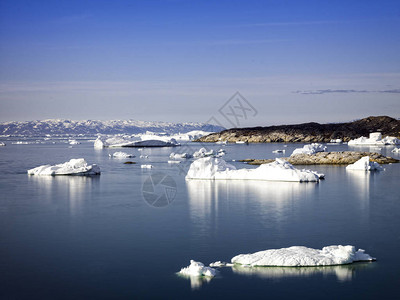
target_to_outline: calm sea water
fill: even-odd
[[[185,181],[183,172],[189,165],[172,165],[167,163],[171,151],[196,150],[201,146],[194,143],[180,149],[123,149],[138,156],[130,160],[138,163],[130,165],[123,164],[124,160],[110,159],[107,155],[118,150],[95,150],[89,141],[69,148],[66,143],[14,145],[7,141],[7,147],[0,147],[0,298],[5,299],[68,299],[149,298],[172,299],[203,298],[258,298],[351,299],[399,299],[400,263],[397,257],[400,246],[400,164],[385,165],[386,170],[378,173],[346,172],[343,166],[312,166],[306,167],[326,174],[326,179],[317,184],[313,183],[216,181]],[[305,268],[221,268],[218,276],[209,281],[184,279],[175,274],[192,259],[208,264],[217,260],[228,261],[237,254],[298,245],[317,248],[335,244],[351,244],[378,258],[374,263],[359,263],[346,266]],[[25,170],[44,164],[60,163],[83,156],[89,163],[98,163],[103,173],[96,177],[42,177],[28,176]],[[288,155],[301,144],[290,144],[285,148],[280,144],[226,145],[226,160],[248,158],[273,158],[272,149],[286,149]],[[173,180],[168,196],[169,206],[154,207],[144,200],[143,188],[148,191],[150,179],[158,178],[156,174]],[[348,146],[327,146],[330,151],[349,150]],[[399,154],[391,154],[391,147],[380,150],[384,154],[399,158]],[[154,169],[141,169],[140,164],[153,164]],[[241,167],[253,167],[237,162],[232,162]],[[222,145],[207,145],[218,150]],[[138,158],[141,153],[150,158]],[[355,148],[359,150],[372,150],[368,148]]]

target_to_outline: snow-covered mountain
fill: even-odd
[[[16,121],[0,123],[0,134],[5,135],[35,135],[58,134],[84,134],[91,135],[100,133],[103,134],[131,134],[144,133],[147,131],[158,133],[166,133],[171,134],[184,133],[195,130],[214,132],[218,132],[225,129],[224,127],[202,123],[179,123],[157,122],[130,120],[112,120],[108,121],[92,120],[83,120],[79,121],[63,119],[47,119],[49,120],[31,121],[24,121],[20,122]]]

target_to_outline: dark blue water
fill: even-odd
[[[395,299],[399,295],[400,265],[397,255],[400,248],[400,164],[385,165],[386,170],[380,173],[350,172],[339,166],[320,166],[306,167],[326,174],[326,179],[318,184],[308,183],[217,181],[195,181],[185,182],[183,172],[188,165],[172,165],[167,163],[169,154],[180,149],[123,149],[138,156],[130,160],[138,163],[131,165],[122,164],[124,160],[110,159],[107,154],[117,150],[95,150],[91,143],[85,142],[70,148],[64,143],[48,144],[8,145],[0,148],[0,295],[1,299],[63,299],[120,298],[124,299],[147,298],[173,299],[202,298],[267,298]],[[336,244],[352,244],[377,258],[376,262],[333,267],[313,268],[222,268],[219,275],[208,282],[204,280],[190,280],[174,274],[194,259],[207,264],[217,260],[228,261],[237,254],[298,245],[317,248]],[[28,176],[25,170],[44,164],[60,163],[83,156],[89,163],[98,163],[103,175],[96,177],[42,177]],[[176,185],[176,194],[169,205],[159,208],[149,205],[143,197],[142,186],[155,173],[171,176]],[[226,145],[226,160],[249,158],[273,158],[272,149],[286,149],[288,154],[301,145],[264,144],[260,145]],[[330,151],[347,150],[347,146],[328,146]],[[153,164],[153,169],[141,169],[140,164]],[[197,149],[201,146],[193,144],[181,150]],[[380,151],[389,155],[392,147]],[[140,153],[149,155],[148,159],[139,158]],[[236,166],[251,167],[235,161]],[[222,145],[208,145],[218,150]]]

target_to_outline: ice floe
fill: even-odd
[[[192,157],[193,156],[187,153],[176,153],[172,152],[169,157],[172,159],[187,159]]]
[[[249,254],[241,254],[236,256],[231,259],[231,263],[244,265],[252,267],[259,266],[294,266],[298,267],[313,266],[327,266],[347,264],[359,261],[372,261],[376,259],[374,258],[364,252],[364,250],[360,249],[356,251],[354,246],[348,245],[346,246],[338,245],[323,247],[322,250],[304,247],[305,246],[295,246],[287,248],[265,250]]]
[[[194,261],[195,260],[190,260],[190,265],[187,267],[182,268],[179,272],[179,274],[189,276],[204,276],[213,277],[217,274],[217,270],[214,270],[216,269],[210,267],[206,267],[203,263]]]
[[[395,153],[400,153],[400,148],[395,148],[390,152]]]
[[[215,154],[214,150],[210,149],[212,150],[207,151],[207,149],[203,147],[202,149],[201,147],[198,151],[194,152],[193,157],[196,158],[201,158],[209,156],[213,156]]]
[[[285,150],[277,149],[278,150],[273,150],[272,153],[285,153]]]
[[[30,175],[53,175],[51,176],[60,175],[100,175],[100,169],[97,165],[93,164],[94,165],[88,165],[86,161],[82,158],[77,159],[72,159],[69,161],[64,163],[51,166],[52,165],[43,165],[29,170],[26,172]]]
[[[7,145],[3,142],[0,142],[0,146],[5,146]]]
[[[292,156],[298,154],[307,154],[311,155],[316,153],[319,152],[325,152],[327,147],[322,145],[322,144],[317,143],[313,143],[311,144],[302,146],[304,147],[302,148],[296,148],[291,155]]]
[[[175,160],[168,160],[168,163],[171,164],[177,164],[181,163],[181,161]]]
[[[355,170],[368,171],[372,171],[376,170],[377,171],[381,171],[385,169],[379,164],[379,163],[371,161],[369,156],[364,156],[366,157],[363,157],[354,163],[347,166],[346,169],[347,170]]]
[[[342,139],[337,138],[339,139],[332,139],[331,138],[330,143],[342,143]]]
[[[148,168],[146,169],[153,168],[153,166],[149,164],[143,164],[145,165],[141,165],[142,170],[143,169],[145,169]]]
[[[288,162],[277,158],[274,162],[267,164],[263,164],[254,169],[239,169],[220,158],[206,157],[204,158],[198,159],[192,163],[186,176],[186,179],[197,179],[220,180],[258,180],[281,181],[286,181],[303,182],[312,181],[314,182],[319,181],[319,175],[315,172],[308,170],[300,170],[295,168]]]
[[[106,136],[100,136],[95,140],[94,145],[95,148],[99,149],[107,147],[170,147],[179,146],[180,144],[173,138],[154,135],[141,135],[139,136],[114,136],[110,137]]]
[[[122,159],[131,158],[135,157],[135,155],[129,154],[125,152],[116,152],[112,154],[109,154],[110,157],[115,158]]]
[[[373,132],[375,133],[370,133],[369,138],[365,137],[361,137],[353,140],[348,141],[348,145],[400,145],[400,140],[397,138],[388,136],[384,138],[382,138],[382,134],[379,132]]]
[[[76,140],[72,139],[73,140],[69,140],[69,144],[71,145],[75,145],[82,144]]]

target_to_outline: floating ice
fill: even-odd
[[[115,158],[123,159],[127,158],[131,158],[135,157],[135,155],[129,154],[125,152],[116,152],[112,154],[109,154],[110,157]]]
[[[0,142],[0,146],[5,146],[7,145],[3,142]]]
[[[176,153],[172,152],[169,157],[172,159],[187,159],[192,157],[193,156],[187,153]]]
[[[325,152],[327,147],[322,145],[322,144],[317,143],[313,143],[309,145],[304,145],[303,148],[296,148],[291,155],[292,156],[298,154],[307,154],[311,155],[316,153],[319,152]]]
[[[236,141],[236,144],[248,144],[248,142],[244,141]]]
[[[236,256],[231,259],[231,263],[245,265],[252,267],[259,266],[310,266],[327,266],[347,264],[359,261],[372,261],[376,259],[374,258],[364,252],[364,250],[360,249],[356,251],[354,246],[333,245],[333,246],[324,247],[322,250],[304,247],[305,246],[295,246],[287,248],[265,250],[250,254],[241,254]]]
[[[217,274],[216,270],[210,267],[206,267],[203,263],[194,261],[195,260],[190,260],[190,265],[187,267],[182,268],[179,273],[180,274],[188,276],[204,276],[213,277]]]
[[[332,139],[331,138],[330,143],[342,143],[342,139]]]
[[[79,142],[77,142],[79,141],[72,139],[74,140],[69,140],[69,144],[72,145],[77,145],[81,143]]]
[[[99,136],[94,143],[94,148],[117,147],[172,147],[181,145],[177,143],[176,140],[171,138],[153,135],[141,135],[140,139],[136,136],[137,137],[123,136],[119,136],[109,137]]]
[[[150,156],[146,155],[140,155],[140,158],[148,158]]]
[[[218,261],[215,262],[209,264],[210,267],[231,267],[235,264],[229,263]]]
[[[382,139],[382,135],[379,131],[374,133],[370,133],[369,138],[363,137],[358,138],[353,140],[348,141],[348,145],[400,145],[400,140],[397,138],[388,136]]]
[[[309,170],[300,170],[295,168],[289,163],[283,160],[277,158],[274,162],[267,164],[263,164],[254,169],[237,169],[232,165],[228,164],[225,160],[218,158],[207,157],[196,160],[192,163],[186,176],[186,179],[231,180],[231,179],[246,180],[259,180],[282,181],[294,181],[296,182],[319,181],[319,175]]]
[[[100,175],[100,169],[97,165],[93,164],[94,165],[88,165],[86,161],[82,158],[78,159],[71,159],[70,161],[52,166],[50,165],[45,165],[34,168],[27,171],[28,175],[53,175],[51,176],[60,175]]]
[[[285,153],[285,150],[277,149],[278,150],[273,150],[272,153]]]
[[[140,168],[153,168],[153,166],[149,164],[145,164],[140,166],[142,167]]]
[[[212,149],[208,151],[204,148],[200,148],[198,151],[194,152],[193,157],[196,158],[201,158],[209,156],[213,156],[215,153],[213,149],[212,151]]]
[[[400,153],[400,148],[395,148],[390,152],[395,153]]]
[[[366,157],[363,157],[354,163],[347,166],[346,169],[347,170],[355,170],[368,171],[372,171],[377,170],[375,171],[380,171],[384,170],[382,166],[380,166],[380,164],[376,162],[370,161],[370,157],[368,156],[364,156]]]
[[[181,161],[173,160],[168,160],[168,163],[171,164],[177,164],[181,163]]]

